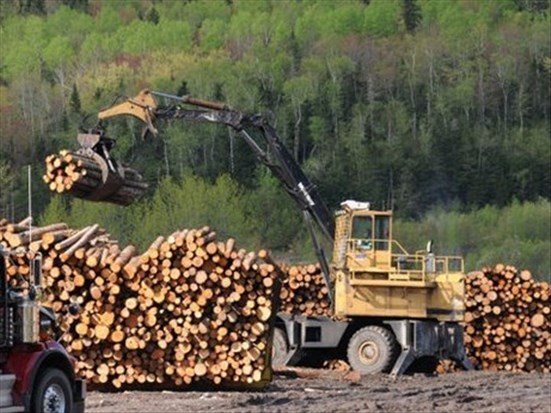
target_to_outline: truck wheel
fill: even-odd
[[[284,365],[285,358],[288,352],[288,347],[287,342],[284,331],[280,328],[275,328],[274,331],[272,347],[272,366],[280,366]]]
[[[73,404],[73,398],[70,381],[64,372],[55,368],[46,368],[37,379],[37,383],[34,387],[32,398],[32,412],[39,413],[71,413]]]
[[[368,326],[357,331],[350,339],[347,353],[349,362],[352,368],[362,374],[374,374],[384,372],[389,372],[393,366],[397,356],[397,343],[393,334],[388,330],[379,326]]]

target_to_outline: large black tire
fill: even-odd
[[[272,367],[283,366],[286,357],[288,352],[288,346],[286,336],[284,332],[281,328],[275,328],[274,331],[272,349]]]
[[[39,376],[36,383],[33,387],[33,392],[31,400],[31,411],[34,413],[71,413],[73,408],[73,396],[70,381],[66,374],[61,370],[54,368],[47,368]]]
[[[392,332],[385,328],[378,326],[368,326],[356,331],[349,341],[347,354],[349,363],[353,370],[357,371],[362,374],[367,374],[386,373],[391,370],[396,360],[398,353],[398,345]]]

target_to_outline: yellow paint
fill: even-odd
[[[118,116],[129,115],[138,118],[147,125],[151,125],[154,120],[153,115],[154,111],[157,107],[156,102],[149,90],[144,89],[135,97],[128,99],[121,103],[101,111],[98,114],[98,119],[102,120]]]
[[[410,254],[396,241],[392,239],[392,215],[391,211],[353,210],[347,209],[337,213],[332,268],[332,275],[335,285],[335,314],[339,316],[358,317],[362,316],[412,318],[431,318],[443,321],[459,321],[463,319],[464,306],[463,259],[459,257],[443,257],[433,256],[426,251]],[[366,227],[369,234],[363,237],[357,237]],[[431,260],[433,261],[435,271],[431,271]]]

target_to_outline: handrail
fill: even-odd
[[[403,254],[407,255],[411,255],[409,253],[397,240],[393,239],[392,242],[392,244],[396,244],[397,247],[401,250]]]
[[[392,270],[389,271],[389,277],[396,276],[403,276],[412,281],[420,280],[425,282],[428,276],[445,275],[446,279],[452,274],[460,273],[464,273],[464,261],[462,256],[435,256],[425,252],[421,253],[418,251],[414,254],[410,254],[397,240],[381,239],[347,239],[347,252],[368,252],[375,254],[378,252],[390,252],[390,263]],[[374,249],[378,242],[385,242],[389,244],[389,249]],[[430,268],[434,268],[434,272],[428,272],[427,263],[427,259],[434,259],[434,265]],[[353,259],[358,265],[360,262],[354,255],[347,254],[349,259]],[[366,245],[358,245],[363,242]]]

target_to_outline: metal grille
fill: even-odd
[[[10,309],[8,308],[7,285],[6,263],[0,247],[0,348],[11,345],[11,328],[12,322]]]
[[[13,328],[14,326],[13,313],[13,309],[10,307],[5,307],[0,308],[0,348],[10,347],[13,346],[14,334]]]

